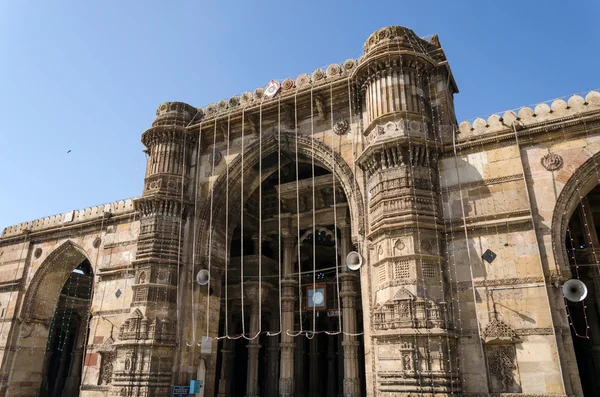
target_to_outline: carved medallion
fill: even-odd
[[[334,124],[333,129],[334,133],[341,136],[346,134],[348,130],[349,126],[349,121],[345,119],[341,119],[343,120],[340,120]]]
[[[214,160],[214,166],[216,166],[220,163],[222,159],[222,155],[220,151],[214,151],[214,159],[212,153],[209,157],[209,166],[212,167]]]
[[[398,253],[404,250],[406,246],[403,240],[402,239],[398,239],[395,243],[395,249],[396,249]]]
[[[37,248],[34,252],[34,256],[36,259],[40,257],[42,254],[42,250],[41,248]]]
[[[285,91],[290,90],[294,88],[294,81],[290,78],[288,78],[284,80],[282,84],[282,89]]]
[[[96,237],[93,242],[93,247],[97,249],[98,248],[100,247],[102,241],[101,241],[100,237]]]
[[[160,271],[158,274],[158,280],[160,281],[164,281],[166,278],[166,273],[164,271]]]
[[[549,153],[544,156],[543,156],[541,160],[541,165],[542,163],[543,167],[549,171],[553,171],[557,170],[561,168],[563,164],[563,160],[561,156],[555,153]]]

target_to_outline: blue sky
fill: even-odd
[[[424,37],[438,32],[461,92],[455,97],[459,121],[600,87],[598,68],[600,64],[599,2],[535,1],[378,1],[374,2],[280,1],[31,1],[0,1],[0,227],[141,194],[145,163],[139,136],[150,125],[158,104],[177,99],[199,107],[266,84],[270,79],[285,79],[361,55],[363,43],[370,33],[386,25],[404,25]]]

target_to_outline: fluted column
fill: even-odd
[[[295,344],[292,336],[287,334],[293,330],[294,322],[294,309],[296,298],[296,282],[291,276],[293,265],[295,236],[287,235],[283,239],[283,279],[281,283],[282,293],[282,318],[280,350],[280,355],[279,391],[279,395],[283,397],[289,397],[294,395],[294,352]]]

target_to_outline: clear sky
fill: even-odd
[[[0,230],[5,226],[141,194],[145,165],[140,135],[152,123],[157,106],[164,101],[183,101],[198,107],[263,86],[271,79],[285,79],[361,55],[363,43],[371,32],[388,25],[404,25],[423,37],[438,33],[461,92],[455,97],[458,121],[593,89],[600,89],[600,1],[371,1],[173,1],[50,1],[4,0],[0,2]]]

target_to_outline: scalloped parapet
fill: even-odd
[[[392,49],[394,50],[401,49],[428,54],[431,49],[427,48],[431,45],[439,47],[439,41],[436,36],[429,42],[419,37],[410,29],[400,26],[387,26],[376,31],[370,35],[363,46],[364,54],[366,56],[374,55],[380,52],[386,52]]]
[[[509,110],[503,113],[493,114],[486,119],[482,118],[477,118],[472,122],[464,121],[459,124],[459,129],[460,139],[479,136],[483,136],[512,129],[513,123],[517,120],[521,127],[542,123],[550,122],[565,118],[573,117],[583,113],[595,110],[600,110],[600,92],[593,90],[588,92],[585,98],[580,95],[573,95],[568,98],[562,98],[543,102],[533,107],[526,106],[516,110]]]
[[[260,104],[265,104],[278,98],[290,96],[301,91],[308,90],[312,87],[320,86],[350,77],[358,64],[358,60],[354,59],[348,59],[340,65],[335,63],[330,65],[325,69],[319,68],[310,74],[301,74],[295,79],[289,78],[285,79],[281,82],[274,80],[276,83],[280,83],[280,89],[276,96],[270,97],[264,95],[264,87],[258,87],[252,92],[246,92],[240,95],[236,95],[230,98],[198,108],[198,114],[194,119],[194,123],[201,119],[208,120],[242,108]]]
[[[87,222],[96,219],[101,219],[105,214],[118,215],[126,214],[134,211],[134,206],[133,202],[136,198],[131,198],[124,200],[116,201],[111,203],[90,207],[84,209],[71,211],[22,223],[15,225],[6,227],[0,236],[0,239],[16,236],[23,234],[67,226],[79,223]]]
[[[201,111],[188,104],[181,102],[165,102],[158,107],[156,113],[156,118],[152,126],[167,125],[174,125],[185,126],[196,119],[201,119],[202,117]]]

